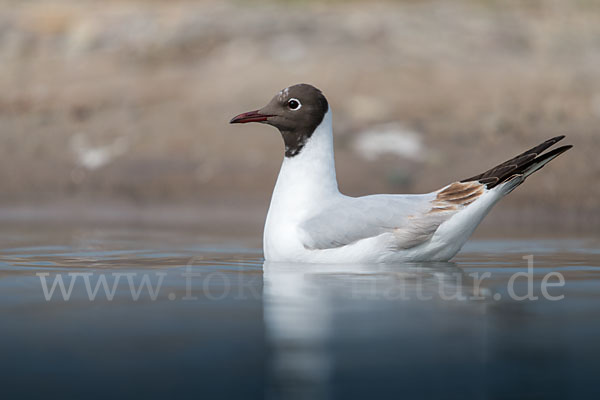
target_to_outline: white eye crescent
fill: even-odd
[[[290,109],[295,111],[300,109],[302,106],[301,102],[297,99],[296,98],[292,98],[288,100],[287,105]]]

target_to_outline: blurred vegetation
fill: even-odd
[[[485,1],[481,0],[445,1],[213,1],[72,0],[2,1],[0,8],[0,206],[73,202],[85,205],[116,201],[137,205],[154,204],[235,204],[266,206],[282,156],[282,143],[274,129],[263,126],[232,127],[226,123],[231,116],[266,103],[277,90],[298,82],[310,82],[323,89],[333,107],[339,180],[342,191],[355,195],[377,192],[425,192],[481,171],[549,137],[564,133],[575,147],[505,200],[499,212],[513,213],[512,222],[539,221],[535,213],[566,218],[565,227],[599,228],[600,171],[600,2],[590,1]],[[421,137],[425,155],[418,159],[386,154],[374,160],[363,157],[355,145],[357,136],[368,135],[373,126],[397,121]]]

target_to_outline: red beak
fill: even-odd
[[[268,121],[266,120],[273,115],[269,115],[261,114],[258,109],[254,111],[247,112],[236,116],[232,119],[230,121],[231,124],[240,123],[257,122],[261,122]]]

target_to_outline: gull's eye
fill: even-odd
[[[297,110],[301,108],[301,104],[300,101],[294,98],[291,98],[287,103],[288,107],[292,110]]]

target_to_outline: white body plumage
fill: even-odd
[[[508,191],[502,189],[506,183],[491,190],[484,189],[477,200],[461,209],[438,213],[438,218],[427,218],[439,191],[423,195],[379,195],[354,198],[339,193],[335,172],[331,112],[329,110],[299,155],[291,158],[286,157],[283,162],[272,197],[264,231],[264,258],[271,261],[325,263],[370,263],[400,261],[443,261],[452,258],[461,248],[492,206]],[[333,231],[356,230],[379,223],[390,224],[374,230],[375,234],[371,236],[365,231],[365,237],[346,243],[330,243],[330,248],[315,247],[310,244],[316,237],[323,236],[325,241],[342,235]],[[415,238],[425,238],[419,243],[413,243]],[[435,224],[435,231],[431,234],[432,225]]]

